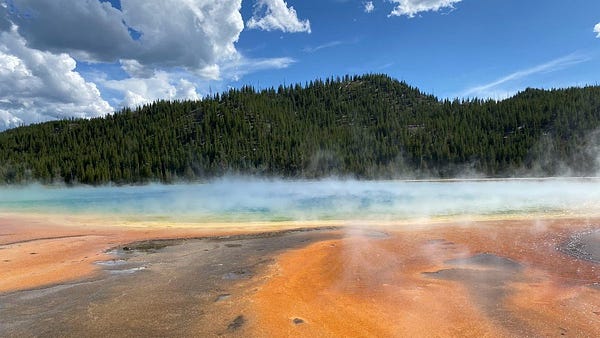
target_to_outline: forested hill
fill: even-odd
[[[171,182],[179,180],[209,178],[229,173],[271,176],[312,178],[333,175],[361,178],[434,177],[454,177],[469,172],[492,177],[518,175],[553,175],[568,172],[573,175],[590,175],[598,172],[600,139],[600,87],[545,90],[528,89],[509,99],[497,102],[492,100],[442,101],[384,75],[366,75],[314,81],[304,85],[283,86],[258,92],[249,87],[229,91],[201,101],[157,102],[135,110],[126,109],[111,116],[89,120],[64,120],[17,128],[0,133],[0,182],[15,183],[34,181],[97,184],[109,182],[122,183],[139,183],[153,181]]]

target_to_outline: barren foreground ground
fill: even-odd
[[[600,219],[538,219],[397,223],[278,223],[272,224],[180,226],[176,228],[126,224],[108,225],[106,220],[52,218],[0,215],[0,336],[215,336],[219,335],[268,337],[281,336],[335,337],[344,336],[473,336],[565,336],[600,337]]]

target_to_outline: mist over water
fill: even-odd
[[[33,213],[102,214],[203,222],[216,221],[274,221],[297,220],[403,220],[455,216],[485,216],[519,214],[595,214],[600,211],[600,180],[582,179],[472,181],[378,181],[328,180],[308,181],[264,180],[252,178],[226,178],[203,184],[159,185],[112,187],[54,187],[36,186],[0,188],[0,212]]]

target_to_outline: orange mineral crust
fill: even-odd
[[[541,221],[532,220],[512,221],[469,222],[424,227],[347,229],[344,238],[321,242],[280,255],[267,280],[252,297],[255,321],[249,329],[257,336],[298,336],[321,337],[356,336],[419,336],[423,337],[448,336],[494,337],[501,336],[600,336],[600,277],[596,264],[563,253],[560,248],[576,233],[599,229],[597,220],[562,219]]]
[[[565,218],[493,220],[415,221],[355,222],[351,225],[333,221],[213,224],[209,223],[171,224],[167,222],[70,216],[0,215],[0,316],[10,325],[0,326],[0,336],[63,335],[84,335],[237,336],[264,337],[297,336],[316,337],[364,336],[369,337],[484,337],[561,336],[600,337],[600,218]],[[186,240],[150,241],[151,250],[124,248],[137,241],[178,238]],[[115,261],[124,267],[98,265],[97,261]],[[57,309],[55,313],[44,312],[49,306]],[[117,252],[106,251],[114,247],[122,248]]]

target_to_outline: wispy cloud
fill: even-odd
[[[390,63],[385,63],[375,67],[376,70],[383,70],[391,67],[395,64],[392,62],[388,62]]]
[[[600,23],[596,24],[594,28],[594,32],[597,33],[597,38],[600,38]]]
[[[296,62],[295,59],[288,57],[280,57],[276,58],[254,59],[242,58],[228,65],[222,67],[225,79],[232,79],[237,81],[247,74],[270,69],[282,69],[287,68]]]
[[[317,46],[311,47],[306,47],[302,50],[307,53],[313,53],[318,51],[324,49],[335,47],[344,44],[345,42],[338,40],[334,40],[336,41],[331,41]]]
[[[489,97],[493,96],[503,91],[500,87],[505,84],[526,78],[533,75],[553,72],[567,68],[590,60],[591,58],[587,55],[576,52],[532,67],[527,69],[520,70],[500,78],[489,83],[473,87],[466,90],[460,95],[463,97],[474,97],[472,96]],[[504,90],[504,92],[508,94],[508,91]]]
[[[372,1],[368,1],[363,3],[364,7],[364,12],[367,13],[372,13],[375,8],[375,7]]]
[[[301,50],[304,52],[307,53],[314,53],[321,50],[335,47],[343,45],[354,45],[360,43],[363,38],[364,37],[358,36],[355,37],[351,39],[329,41],[316,46],[307,46]]]

